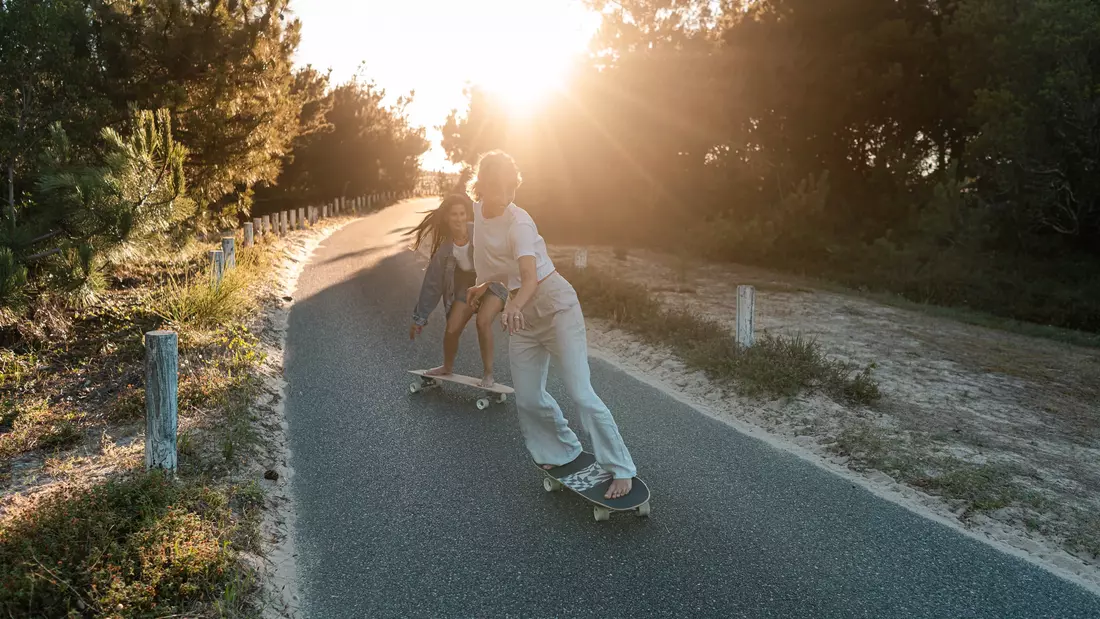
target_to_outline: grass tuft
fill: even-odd
[[[881,394],[871,366],[860,369],[850,364],[828,358],[816,340],[801,335],[779,336],[766,333],[750,348],[739,347],[729,332],[720,324],[680,309],[665,310],[644,286],[606,276],[592,268],[582,270],[562,269],[576,289],[587,315],[609,319],[619,327],[639,335],[649,342],[670,346],[690,367],[703,370],[713,378],[732,381],[743,394],[754,396],[790,397],[806,389],[819,389],[836,400],[868,406],[878,400]]]
[[[45,399],[15,407],[0,406],[0,463],[24,452],[41,449],[56,449],[68,447],[80,441],[83,437],[76,414],[52,408]]]
[[[258,266],[255,252],[243,250],[237,255],[237,267],[227,270],[220,284],[214,286],[212,272],[197,276],[169,277],[150,301],[151,311],[166,321],[179,326],[199,328],[210,328],[229,324],[247,315],[256,308],[256,299],[252,290],[258,278]]]

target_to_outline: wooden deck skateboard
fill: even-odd
[[[605,499],[604,496],[612,480],[612,474],[606,471],[597,463],[594,455],[588,452],[582,452],[575,460],[567,464],[550,469],[536,468],[544,474],[543,487],[548,492],[560,491],[567,488],[593,504],[593,515],[596,521],[607,521],[613,511],[636,511],[639,517],[647,517],[651,514],[650,492],[645,483],[638,477],[633,477],[631,490],[626,496],[615,499]]]
[[[429,376],[425,374],[426,370],[408,370],[412,374],[418,376],[419,380],[411,384],[409,388],[410,393],[414,394],[427,389],[439,386],[440,381],[456,383],[472,387],[486,393],[486,397],[479,398],[476,402],[478,410],[484,410],[489,407],[492,402],[503,403],[507,398],[507,394],[514,394],[514,388],[499,383],[487,388],[480,385],[480,379],[458,374],[453,374],[445,376]]]

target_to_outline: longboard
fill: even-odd
[[[480,385],[480,379],[458,374],[452,374],[444,376],[426,376],[426,370],[408,370],[409,373],[418,376],[419,380],[411,384],[409,388],[410,393],[414,394],[433,387],[438,387],[441,382],[451,382],[472,387],[488,394],[495,394],[496,398],[484,397],[480,398],[476,401],[476,405],[479,410],[484,410],[489,407],[492,402],[499,403],[505,402],[508,394],[514,394],[514,388],[496,382],[492,387],[484,387]]]
[[[538,470],[544,474],[543,487],[548,493],[568,489],[594,504],[593,515],[596,521],[605,521],[609,519],[611,512],[635,510],[640,517],[647,517],[651,514],[650,492],[646,484],[638,477],[632,478],[632,488],[626,496],[608,500],[604,496],[612,481],[612,475],[600,467],[592,453],[583,452],[570,463],[549,469],[537,466]]]

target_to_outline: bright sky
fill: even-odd
[[[415,100],[409,110],[412,122],[426,127],[433,147],[422,159],[424,169],[453,169],[439,145],[440,135],[438,129],[451,109],[465,110],[464,87],[469,81],[504,93],[519,112],[558,84],[572,58],[583,51],[599,25],[599,16],[584,8],[578,0],[291,0],[290,8],[302,22],[302,41],[296,58],[299,65],[311,64],[320,70],[331,68],[333,84],[349,80],[364,62],[363,77],[386,89],[389,100],[415,89]]]

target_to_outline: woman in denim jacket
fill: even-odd
[[[409,234],[414,236],[413,251],[418,250],[423,242],[429,241],[431,258],[424,277],[418,302],[413,312],[410,339],[415,339],[442,298],[447,321],[444,338],[444,365],[427,371],[426,375],[443,376],[452,374],[462,332],[475,313],[479,316],[476,323],[483,366],[482,386],[493,386],[493,343],[492,326],[496,315],[501,311],[507,298],[507,290],[502,284],[494,283],[488,287],[489,292],[472,305],[466,304],[467,289],[475,285],[477,277],[473,264],[473,223],[469,221],[468,211],[472,208],[472,202],[468,196],[461,194],[446,196],[438,208],[430,212]]]

